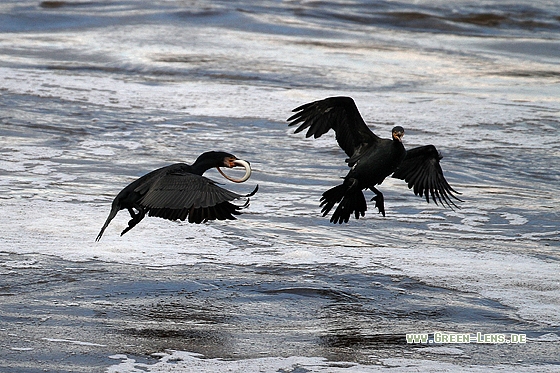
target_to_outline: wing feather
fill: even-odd
[[[288,118],[289,126],[299,125],[294,132],[297,133],[307,129],[306,137],[312,137],[317,138],[328,132],[331,128],[334,130],[338,144],[345,152],[349,158],[348,161],[350,166],[358,160],[365,150],[376,144],[379,138],[368,127],[361,116],[352,98],[340,96],[341,97],[331,97],[302,105],[294,109],[295,114]]]
[[[216,185],[215,182],[205,177],[189,173],[171,173],[162,177],[154,183],[140,201],[141,206],[149,208],[167,208],[178,209],[187,208],[193,206],[196,208],[201,207],[208,207],[209,205],[232,200],[242,197],[242,195],[229,191]]]
[[[187,220],[192,223],[199,223],[211,220],[235,219],[234,215],[238,215],[240,210],[248,205],[238,206],[229,202],[236,199],[250,196],[256,193],[258,187],[251,193],[247,195],[241,195],[220,187],[211,179],[184,171],[178,170],[171,170],[154,181],[138,204],[145,208],[150,216],[159,217],[170,220]]]
[[[413,189],[415,195],[425,198],[429,204],[430,198],[434,203],[438,204],[438,200],[443,206],[458,207],[452,199],[462,202],[455,194],[461,194],[450,186],[443,174],[440,164],[441,157],[436,148],[432,145],[428,145],[408,150],[405,158],[399,167],[394,173],[392,177],[404,180],[407,184],[409,189]]]

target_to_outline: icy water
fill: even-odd
[[[556,1],[430,1],[2,1],[0,11],[0,372],[374,372],[449,371],[560,372],[560,186],[560,7]],[[292,109],[304,103],[334,95],[353,96],[364,119],[379,136],[388,137],[394,124],[405,127],[405,147],[434,144],[444,157],[441,163],[447,179],[465,201],[456,211],[429,204],[414,195],[401,180],[388,179],[381,186],[388,216],[380,217],[370,203],[365,218],[334,226],[320,215],[319,197],[346,174],[345,155],[330,133],[317,140],[294,134],[286,122]],[[259,191],[237,221],[198,225],[147,218],[123,237],[118,236],[130,220],[125,211],[118,214],[99,243],[94,241],[110,209],[111,200],[129,182],[155,168],[179,161],[190,163],[205,150],[225,150],[251,162],[255,173],[247,183],[233,186],[212,169],[206,175],[234,191],[247,194],[258,183]],[[407,344],[406,333],[525,333],[525,344]]]

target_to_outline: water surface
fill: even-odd
[[[473,371],[557,371],[560,334],[558,167],[560,12],[555,2],[436,1],[357,1],[263,1],[259,2],[151,1],[4,1],[0,7],[0,244],[2,365],[13,371],[218,371],[222,370],[288,372],[404,371],[408,368]],[[316,140],[293,134],[286,121],[295,106],[332,95],[350,95],[374,133],[386,138],[394,124],[405,127],[405,147],[434,144],[443,155],[442,165],[448,182],[463,195],[461,209],[444,209],[415,196],[400,180],[388,179],[379,187],[385,196],[387,217],[380,217],[370,203],[365,218],[334,227],[319,212],[320,193],[337,184],[348,169],[332,132]],[[178,161],[192,162],[203,150],[225,150],[250,161],[255,173],[245,185],[223,185],[243,194],[260,185],[247,210],[235,222],[213,222],[198,226],[149,218],[120,238],[129,218],[120,212],[99,243],[93,242],[109,211],[112,199],[127,183],[153,169]],[[405,333],[439,331],[470,333],[525,333],[530,341],[523,345],[407,345]],[[223,181],[213,169],[206,176]]]

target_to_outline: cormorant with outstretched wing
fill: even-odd
[[[292,111],[296,113],[289,118],[289,126],[299,125],[294,133],[307,129],[306,137],[318,138],[333,128],[338,143],[348,156],[346,161],[351,169],[344,179],[343,183],[324,192],[321,199],[322,212],[325,217],[338,202],[338,206],[329,221],[336,223],[347,222],[352,214],[357,218],[364,215],[367,208],[363,190],[368,188],[376,194],[372,199],[381,214],[385,215],[383,194],[374,186],[382,183],[384,179],[392,174],[396,178],[402,179],[408,183],[408,187],[413,189],[416,195],[425,196],[427,202],[431,199],[437,204],[457,207],[452,199],[462,201],[452,193],[458,193],[447,183],[440,165],[441,156],[433,145],[419,147],[406,151],[402,143],[404,130],[400,125],[392,128],[392,139],[383,139],[374,134],[368,127],[362,118],[352,98],[348,97],[330,97],[302,105]]]
[[[250,193],[243,196],[220,187],[212,180],[201,175],[210,168],[216,167],[221,174],[228,179],[235,182],[243,182],[251,176],[251,169],[248,162],[238,159],[229,153],[212,151],[201,154],[193,164],[178,163],[157,169],[137,179],[122,190],[114,199],[110,213],[95,241],[99,241],[108,225],[120,210],[127,209],[131,216],[128,227],[122,231],[121,235],[125,234],[142,220],[147,215],[172,220],[184,220],[188,218],[188,222],[197,224],[211,220],[217,220],[236,219],[234,215],[240,215],[239,210],[247,206],[249,201],[240,207],[230,202],[240,197],[250,197],[256,193],[258,186]],[[221,171],[220,167],[230,167],[241,166],[245,168],[245,175],[239,179],[232,178],[226,175]]]

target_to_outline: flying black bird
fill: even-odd
[[[407,182],[409,188],[413,188],[415,194],[425,198],[428,203],[431,199],[444,205],[457,207],[452,198],[462,201],[452,193],[460,194],[451,187],[444,177],[440,164],[441,156],[433,145],[422,146],[406,151],[402,143],[404,129],[398,125],[392,129],[392,139],[383,139],[374,134],[368,127],[362,118],[352,98],[348,97],[331,97],[305,104],[294,109],[295,114],[288,118],[289,126],[299,125],[295,133],[308,129],[306,137],[318,138],[333,128],[338,143],[348,156],[346,161],[351,169],[344,179],[343,183],[324,192],[321,199],[322,212],[325,217],[338,202],[338,206],[330,219],[332,223],[348,222],[352,213],[357,219],[365,214],[367,207],[362,190],[369,188],[376,194],[372,199],[381,214],[385,215],[383,194],[375,186],[382,183],[389,175]]]
[[[242,197],[250,197],[257,192],[258,186],[250,193],[246,195],[240,195],[217,186],[215,182],[201,175],[210,168],[216,167],[221,174],[229,180],[236,182],[244,182],[251,176],[251,169],[248,162],[238,159],[230,153],[210,151],[200,155],[192,165],[178,163],[157,169],[137,179],[122,190],[113,201],[110,213],[95,241],[99,241],[108,225],[120,210],[127,209],[131,216],[128,227],[122,231],[121,236],[138,224],[147,215],[172,220],[184,220],[188,218],[188,222],[197,224],[211,220],[237,219],[232,215],[240,215],[239,210],[247,206],[249,201],[240,207],[229,202]],[[226,175],[221,171],[220,167],[230,167],[241,166],[245,168],[245,175],[239,179],[235,179]]]

